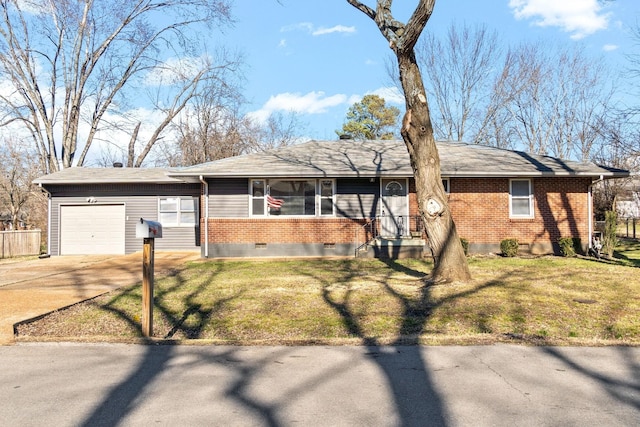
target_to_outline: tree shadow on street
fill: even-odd
[[[345,330],[352,336],[359,339],[362,347],[357,349],[357,358],[325,361],[321,366],[292,365],[307,372],[293,371],[291,361],[301,357],[305,350],[293,347],[274,347],[251,356],[240,347],[191,347],[185,364],[185,347],[168,345],[150,345],[146,347],[128,376],[113,387],[85,420],[84,425],[116,425],[122,423],[142,405],[150,387],[178,366],[187,372],[190,366],[204,366],[214,377],[222,368],[228,381],[221,385],[223,400],[234,407],[241,407],[238,417],[249,418],[255,423],[271,426],[287,425],[287,411],[306,399],[316,399],[315,392],[331,389],[334,381],[340,381],[362,367],[361,362],[374,365],[384,382],[374,393],[386,393],[399,426],[450,425],[452,417],[434,379],[435,368],[428,362],[429,348],[421,345],[421,339],[436,309],[489,288],[509,286],[507,276],[499,276],[456,292],[449,292],[447,297],[435,297],[434,290],[446,285],[433,285],[428,282],[429,263],[412,262],[406,263],[391,259],[380,260],[387,266],[370,275],[363,275],[351,260],[332,262],[332,268],[339,274],[325,275],[316,263],[300,269],[299,273],[318,283],[321,298],[339,317]],[[635,408],[640,408],[638,399],[640,368],[632,353],[622,348],[618,351],[632,376],[628,379],[613,377],[578,362],[561,349],[543,347],[541,351],[564,363],[569,368],[591,378],[613,398]],[[201,283],[183,297],[187,308],[178,315],[170,315],[172,327],[166,336],[170,338],[179,334],[192,338],[201,337],[208,320],[224,309],[226,304],[240,295],[222,298],[211,306],[203,307],[197,296],[206,286],[214,283],[223,266],[212,262],[211,270],[203,269]],[[364,286],[378,287],[400,307],[400,317],[395,335],[390,338],[376,336],[368,332],[361,306],[357,305],[358,286],[363,286],[363,280],[367,281]],[[256,393],[256,388],[264,379],[283,372],[296,378],[286,378],[284,387],[266,394]],[[187,279],[178,272],[172,285],[166,292],[178,292]],[[171,313],[160,297],[158,304],[161,311]],[[519,307],[517,297],[512,303],[515,311]],[[334,408],[338,414],[343,409],[340,405]],[[197,322],[187,322],[194,315]]]
[[[362,322],[361,313],[357,313],[352,300],[356,292],[354,288],[349,287],[337,296],[332,291],[333,284],[314,274],[311,270],[304,272],[322,284],[322,296],[326,304],[339,314],[344,327],[351,336],[359,338],[365,347],[368,358],[378,366],[390,387],[400,425],[405,426],[447,426],[448,415],[438,392],[433,384],[429,367],[423,356],[425,348],[420,346],[420,339],[434,310],[443,304],[489,287],[501,285],[499,279],[485,284],[470,291],[462,292],[440,300],[433,299],[431,291],[434,285],[429,282],[427,273],[409,267],[392,258],[381,259],[388,268],[388,272],[369,285],[380,286],[401,305],[400,324],[396,337],[391,342],[368,334]],[[417,292],[409,295],[400,292],[388,283],[394,273],[400,273],[416,279]],[[348,283],[353,276],[353,272],[343,269],[342,283]]]
[[[624,378],[616,377],[582,363],[574,359],[561,347],[543,347],[543,352],[559,361],[572,371],[589,378],[600,387],[613,399],[623,404],[634,408],[640,412],[640,362],[635,356],[630,347],[616,347],[618,355],[618,360],[619,366],[626,367],[629,376]],[[608,363],[615,363],[613,360]]]
[[[82,425],[86,426],[105,425],[117,425],[137,406],[140,394],[166,370],[173,357],[174,349],[170,341],[164,342],[160,351],[152,339],[147,339],[147,346],[144,355],[137,366],[128,377],[113,388],[102,402],[85,421]],[[179,270],[172,272],[175,283],[171,286],[158,292],[154,298],[154,307],[162,313],[172,326],[164,339],[171,338],[180,330],[187,338],[194,339],[199,338],[210,317],[223,309],[226,303],[234,299],[239,295],[218,300],[211,308],[205,308],[195,301],[198,296],[206,287],[212,283],[223,268],[222,264],[217,264],[217,269],[213,270],[209,269],[195,290],[185,295],[183,303],[187,308],[180,317],[175,316],[172,311],[164,304],[162,295],[178,292],[187,282]],[[142,335],[141,323],[124,311],[115,307],[109,303],[100,308],[115,314],[132,328]],[[191,315],[196,317],[195,326],[192,321],[189,326],[185,326],[185,322]]]

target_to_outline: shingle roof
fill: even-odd
[[[76,184],[81,183],[85,184],[106,183],[157,183],[161,184],[184,183],[183,179],[176,178],[168,176],[169,169],[153,168],[98,168],[72,167],[38,178],[33,182],[37,184]]]
[[[411,176],[412,172],[408,153],[403,141],[364,141],[340,140],[336,141],[314,141],[261,153],[256,153],[224,159],[190,167],[168,173],[171,176],[250,177],[338,177]],[[628,176],[628,171],[602,167],[595,164],[561,160],[556,158],[473,144],[453,142],[438,142],[442,175],[447,177],[558,176],[621,177]]]
[[[70,168],[36,179],[35,184],[120,183],[164,183],[197,182],[198,176],[213,177],[309,177],[373,177],[377,176],[402,177],[413,176],[407,150],[403,141],[366,141],[340,140],[336,141],[313,141],[260,153],[255,153],[223,159],[190,167],[174,169],[142,168],[88,168],[78,167]],[[524,177],[547,176],[624,177],[629,175],[628,171],[599,166],[595,164],[561,160],[556,158],[479,145],[454,142],[437,142],[441,163],[441,174],[446,177]]]

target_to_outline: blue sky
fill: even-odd
[[[391,85],[384,65],[391,53],[384,38],[370,19],[343,0],[237,0],[234,7],[235,27],[225,30],[225,37],[230,45],[244,52],[247,67],[244,93],[250,103],[247,110],[257,119],[269,113],[295,111],[306,125],[306,137],[316,139],[336,139],[335,130],[341,128],[347,109],[365,94],[374,93],[382,94],[390,102],[402,102],[387,92]],[[631,39],[630,31],[640,17],[640,2],[636,0],[620,0],[600,2],[596,0],[438,0],[433,14],[425,30],[437,34],[444,34],[451,24],[486,24],[489,29],[495,29],[507,44],[541,40],[555,44],[584,44],[588,55],[603,56],[614,71],[625,67],[625,56],[637,48]],[[396,18],[406,23],[418,0],[395,0],[393,10]],[[374,6],[376,1],[368,0],[366,4]]]

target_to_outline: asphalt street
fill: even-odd
[[[163,426],[567,426],[640,426],[640,348],[618,347],[584,348],[558,347],[530,347],[507,345],[458,347],[262,347],[83,344],[24,344],[0,347],[0,426]]]

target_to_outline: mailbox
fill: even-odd
[[[162,238],[162,225],[158,222],[147,220],[140,218],[140,222],[136,224],[136,238]]]

